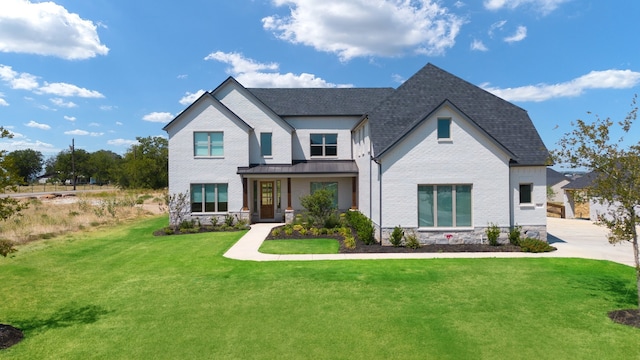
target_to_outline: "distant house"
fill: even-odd
[[[546,177],[548,190],[550,189],[547,200],[551,202],[561,203],[564,202],[564,191],[563,187],[570,183],[571,179],[563,174],[551,168],[547,168],[547,173]]]
[[[207,222],[213,217],[235,216],[250,222],[290,222],[302,211],[299,198],[320,188],[333,190],[337,207],[342,211],[358,210],[371,219],[377,228],[377,238],[386,244],[395,225],[415,232],[422,243],[476,243],[482,241],[488,224],[494,223],[505,229],[520,224],[528,236],[546,239],[546,167],[548,153],[526,111],[431,64],[427,64],[398,88],[275,89],[247,88],[230,76],[214,90],[204,94],[163,128],[169,134],[169,193],[190,193],[189,216]]]

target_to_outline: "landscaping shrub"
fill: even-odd
[[[417,249],[421,246],[419,242],[418,238],[415,232],[411,232],[411,233],[405,236],[405,247],[413,249]]]
[[[280,236],[281,232],[281,229],[279,228],[275,228],[271,231],[271,235],[274,237],[276,237]]]
[[[356,232],[358,239],[364,243],[368,245],[373,244],[374,240],[374,228],[371,220],[364,215],[358,211],[348,211],[346,214],[346,219],[349,224]]]
[[[512,228],[511,228],[509,232],[508,237],[510,244],[517,246],[521,245],[520,244],[521,231],[522,227],[517,225]]]
[[[356,247],[356,242],[354,237],[349,235],[348,235],[344,237],[344,244],[347,249],[355,249]]]
[[[529,238],[525,238],[520,240],[520,246],[522,251],[525,252],[537,253],[544,252],[548,252],[557,250],[556,248],[550,245],[546,242],[536,239]]]
[[[228,227],[232,227],[234,224],[235,220],[234,216],[230,214],[226,214],[225,217],[224,221],[226,226]]]
[[[4,257],[5,257],[9,254],[17,251],[13,246],[13,242],[8,240],[2,239],[0,239],[0,255]]]
[[[404,237],[404,232],[400,226],[396,226],[393,230],[389,239],[391,243],[394,247],[398,247],[401,246],[403,235]]]
[[[307,216],[311,219],[314,225],[319,226],[324,226],[327,220],[334,212],[335,208],[333,204],[334,192],[328,189],[318,189],[312,193],[312,194],[300,197],[301,205],[305,208]]]
[[[488,239],[488,241],[491,246],[496,246],[500,244],[498,244],[498,240],[500,233],[500,229],[496,224],[492,223],[490,223],[488,227],[485,231]]]

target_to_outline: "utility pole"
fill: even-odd
[[[75,162],[74,153],[75,151],[74,138],[72,138],[71,153],[72,171],[72,175],[73,191],[76,191],[76,179]]]

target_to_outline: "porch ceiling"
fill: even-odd
[[[262,164],[245,167],[238,167],[237,173],[241,175],[309,175],[313,174],[320,175],[331,175],[331,174],[343,176],[348,175],[356,176],[358,173],[358,169],[354,160],[318,160],[312,161],[299,162],[292,164]]]

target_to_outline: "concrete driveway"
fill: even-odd
[[[613,245],[609,243],[607,239],[608,229],[603,226],[598,226],[588,220],[548,218],[547,228],[548,236],[548,242],[558,249],[553,256],[584,258],[602,260],[608,260],[635,267],[633,252],[633,245],[629,242],[624,242]]]

